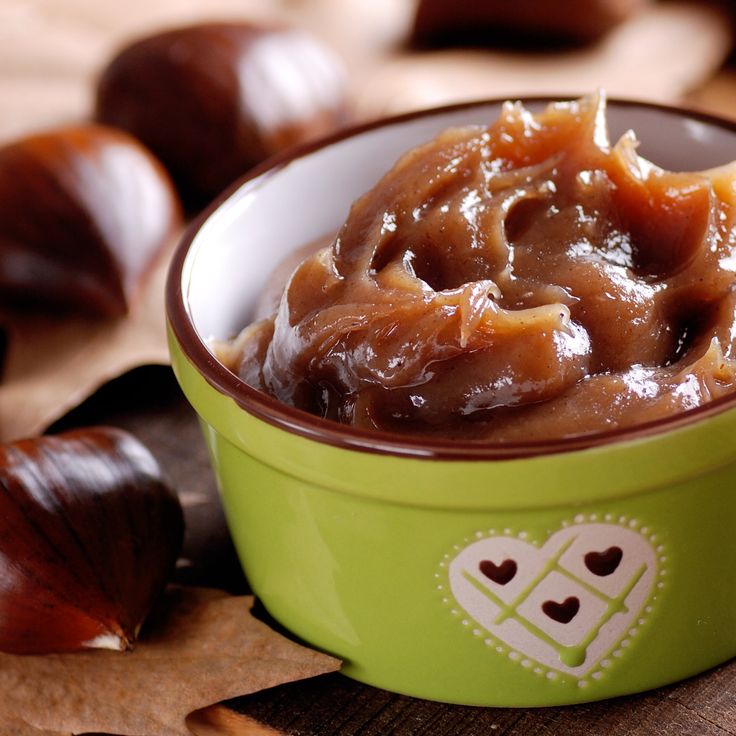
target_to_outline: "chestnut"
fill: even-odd
[[[587,43],[595,41],[646,5],[650,0],[571,0],[561,3],[544,0],[485,0],[481,3],[474,0],[419,0],[415,17],[412,42],[417,46],[440,45],[448,43],[463,45],[512,44],[532,41],[538,44]]]
[[[124,316],[152,262],[181,223],[181,208],[169,178],[160,163],[137,141],[127,133],[96,125],[78,125],[27,137],[0,148],[0,298],[4,302],[38,303],[48,306],[70,308],[105,317]]]
[[[121,51],[104,70],[97,86],[96,119],[129,131],[154,151],[170,171],[186,204],[193,209],[207,202],[245,171],[288,146],[325,134],[344,124],[348,118],[343,68],[334,55],[304,32],[286,27],[269,27],[247,23],[209,23],[172,30],[141,39]]]
[[[0,650],[17,654],[57,652],[89,648],[129,649],[133,644],[143,620],[171,574],[183,540],[183,515],[177,496],[164,481],[154,457],[135,437],[114,428],[91,428],[0,445]]]

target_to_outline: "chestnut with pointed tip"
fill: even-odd
[[[100,427],[18,441],[0,446],[0,651],[21,654],[56,652],[90,648],[130,649],[148,612],[169,578],[182,544],[183,514],[176,494],[164,482],[155,459],[137,439],[122,430]]]
[[[143,38],[123,49],[106,67],[97,86],[96,119],[131,132],[156,153],[170,171],[186,204],[194,209],[207,202],[247,170],[272,155],[292,145],[330,132],[348,121],[343,67],[337,58],[319,42],[300,30],[284,27],[219,22],[185,27]]]
[[[159,162],[138,142],[126,133],[97,125],[79,125],[31,136],[0,148],[0,300],[8,302],[70,308],[105,317],[117,317],[127,313],[145,275],[156,257],[181,224],[181,208],[168,176]]]

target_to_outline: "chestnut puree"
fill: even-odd
[[[612,147],[608,140],[603,96],[589,96],[575,102],[553,104],[536,116],[517,104],[505,103],[499,119],[488,127],[453,128],[404,155],[372,189],[356,201],[333,243],[305,259],[293,273],[274,316],[249,326],[235,342],[237,357],[231,366],[245,382],[292,406],[357,427],[489,443],[560,438],[634,425],[689,410],[736,388],[736,164],[700,173],[668,173],[637,155],[635,134],[628,132]]]

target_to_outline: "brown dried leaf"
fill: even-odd
[[[68,732],[63,733],[55,731],[40,730],[26,723],[14,720],[10,720],[7,722],[0,722],[0,736],[74,736]],[[218,736],[222,735],[212,732]],[[209,736],[204,733],[203,736]],[[221,736],[225,736],[226,732]]]
[[[169,358],[166,340],[164,304],[164,287],[167,269],[174,242],[159,259],[145,281],[129,315],[117,320],[92,319],[80,316],[33,313],[7,313],[0,316],[0,323],[8,333],[6,351],[0,384],[0,441],[7,441],[37,434],[85,399],[107,381],[135,367],[150,364],[168,365]]]
[[[154,619],[133,653],[103,651],[41,656],[0,655],[0,736],[42,736],[49,731],[54,735],[72,733],[102,732],[139,736],[192,736],[186,722],[189,714],[226,699],[339,669],[339,661],[291,642],[249,615],[253,597],[233,597],[218,591],[190,588],[171,588],[167,593],[165,607]],[[207,727],[207,714],[193,718],[193,727]]]

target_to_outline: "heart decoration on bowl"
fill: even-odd
[[[481,573],[492,581],[500,585],[504,585],[511,581],[516,574],[518,568],[516,562],[511,559],[504,560],[501,564],[497,565],[490,560],[483,559],[479,564],[479,569]]]
[[[580,599],[574,596],[569,596],[564,602],[558,603],[552,600],[545,601],[542,605],[543,612],[550,618],[560,623],[567,624],[576,616],[580,608]]]
[[[527,541],[524,533],[513,537],[508,529],[498,536],[492,529],[487,536],[481,534],[445,562],[451,592],[456,602],[477,624],[476,635],[488,631],[487,643],[499,642],[509,648],[509,656],[529,668],[534,662],[552,673],[574,676],[581,685],[589,675],[600,677],[599,667],[611,666],[610,656],[619,656],[631,643],[630,636],[636,634],[659,574],[661,545],[655,550],[648,529],[637,530],[635,520],[626,526],[616,523],[580,523],[564,525],[539,546]]]

